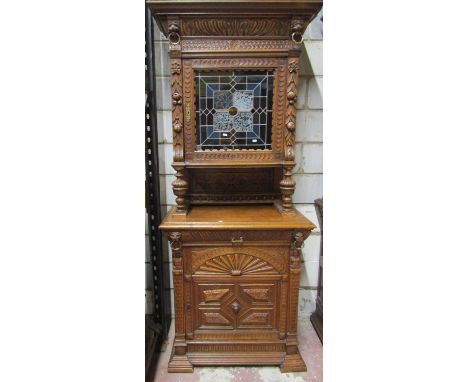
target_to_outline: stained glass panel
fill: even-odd
[[[197,129],[197,150],[230,149],[271,149],[273,89],[274,75],[273,71],[233,71],[225,72],[218,71],[214,72],[196,72],[196,107]]]

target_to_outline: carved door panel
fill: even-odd
[[[196,302],[195,322],[194,329],[234,329],[236,317],[234,311],[230,310],[229,306],[233,304],[236,298],[235,284],[227,284],[199,283],[194,286],[195,290]]]
[[[192,298],[194,309],[192,325],[193,330],[245,330],[249,331],[260,330],[279,330],[279,322],[284,315],[281,305],[282,289],[284,258],[287,254],[287,248],[256,248],[247,246],[239,249],[229,247],[225,248],[221,247],[198,250],[191,250],[191,260],[193,293]]]
[[[194,329],[273,329],[277,327],[277,323],[275,311],[277,304],[279,288],[276,281],[268,282],[242,282],[243,277],[232,276],[233,282],[199,282],[194,284],[195,300],[195,304],[196,312],[194,316]]]
[[[237,321],[237,328],[241,329],[248,328],[276,328],[275,311],[277,296],[277,283],[266,284],[254,283],[238,284],[239,299],[243,302],[241,303],[242,309],[239,313]]]

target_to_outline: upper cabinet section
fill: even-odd
[[[168,41],[171,70],[171,92],[174,157],[173,166],[176,171],[176,180],[172,183],[179,212],[186,213],[186,203],[232,203],[241,201],[248,203],[270,202],[281,197],[284,211],[291,212],[291,196],[294,191],[292,172],[295,162],[296,101],[297,97],[302,36],[308,24],[321,8],[322,1],[243,1],[185,1],[146,0]],[[212,169],[229,168],[223,177]],[[264,170],[253,173],[252,168]]]

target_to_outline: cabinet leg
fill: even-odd
[[[188,359],[187,354],[180,355],[176,355],[173,348],[173,351],[170,360],[168,364],[168,372],[171,373],[192,373],[193,371],[193,367],[191,363]]]
[[[302,357],[298,351],[297,353],[293,354],[286,354],[286,355],[283,362],[280,366],[280,370],[282,373],[295,372],[306,372],[307,368],[305,362],[304,362]]]

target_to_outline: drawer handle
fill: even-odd
[[[233,245],[242,245],[243,243],[243,237],[240,237],[238,240],[234,238],[231,239],[233,240],[231,240]]]
[[[237,315],[240,309],[240,305],[236,300],[231,306],[232,309],[235,314]]]

